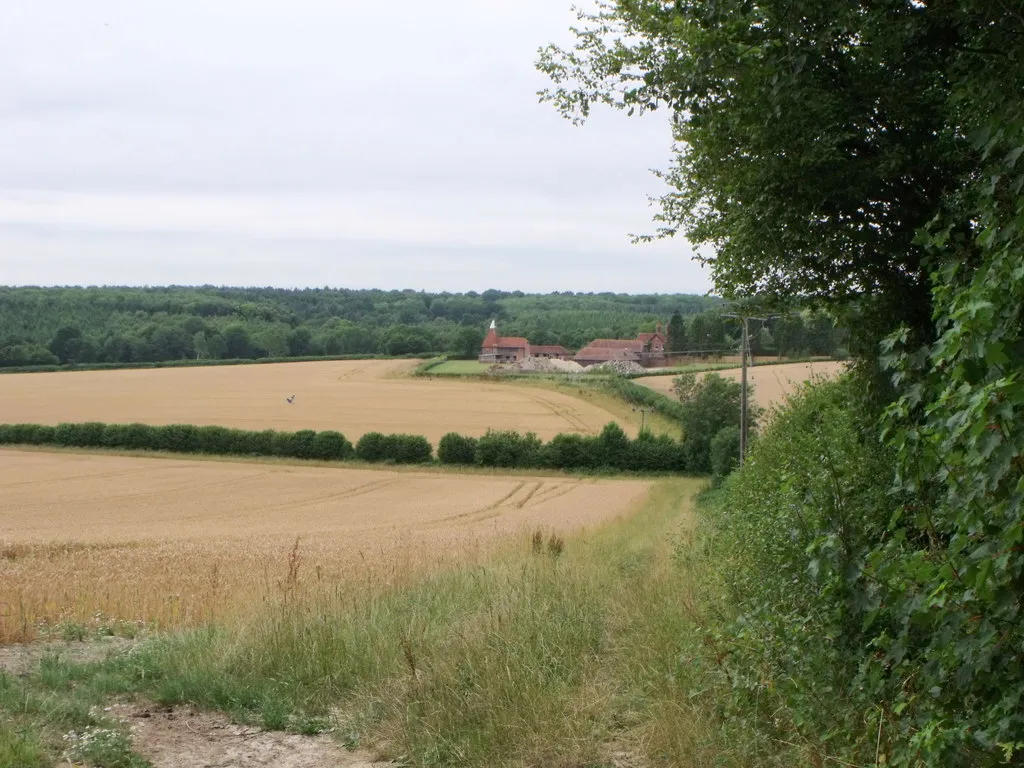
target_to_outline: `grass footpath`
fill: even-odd
[[[694,497],[704,484],[700,479],[671,479],[658,484],[641,510],[619,521],[564,541],[539,531],[521,537],[485,565],[435,574],[409,587],[361,594],[328,588],[306,601],[283,599],[237,630],[210,628],[148,640],[123,658],[81,666],[50,658],[30,676],[0,675],[0,766],[51,766],[71,733],[101,733],[110,756],[87,756],[87,764],[110,767],[144,765],[96,706],[115,694],[135,693],[164,704],[190,702],[266,728],[307,732],[330,731],[347,746],[370,749],[405,766],[497,766],[728,765],[729,739],[707,698],[708,681],[698,681],[691,544]]]

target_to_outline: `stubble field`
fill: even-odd
[[[804,382],[816,377],[832,378],[842,372],[845,364],[837,361],[824,361],[822,362],[790,363],[775,365],[760,365],[748,368],[748,380],[754,387],[754,401],[762,408],[769,409],[782,403],[786,396],[794,391]],[[652,376],[636,378],[635,382],[672,397],[673,376]],[[741,381],[741,370],[736,368],[713,371],[713,373],[737,382]]]
[[[561,432],[595,434],[616,416],[600,406],[558,391],[509,384],[408,377],[408,373],[419,361],[368,360],[183,368],[18,374],[0,375],[0,423],[43,423],[95,421],[125,423],[215,425],[254,430],[338,430],[354,441],[368,431],[413,433],[426,436],[434,445],[449,430],[479,437],[489,428],[531,431],[546,440]]]
[[[563,535],[629,513],[647,497],[651,482],[634,480],[595,480],[561,477],[462,475],[416,471],[364,470],[254,462],[204,461],[4,450],[0,452],[0,494],[5,512],[0,521],[0,641],[31,637],[41,626],[154,622],[162,627],[186,626],[208,621],[227,621],[268,602],[285,601],[319,588],[362,595],[405,584],[431,570],[449,565],[470,566],[508,540],[527,547],[532,533]]]

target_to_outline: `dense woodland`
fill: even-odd
[[[497,319],[502,334],[526,336],[535,344],[560,344],[575,350],[595,338],[629,338],[672,320],[674,350],[729,351],[737,346],[739,334],[738,322],[721,316],[725,304],[719,298],[693,295],[529,294],[493,290],[460,294],[373,290],[192,287],[129,288],[125,287],[59,288],[0,288],[0,367],[66,364],[125,364],[200,359],[244,359],[350,355],[395,355],[442,353],[455,357],[475,358],[490,319]],[[794,313],[771,320],[754,330],[753,347],[757,354],[834,354],[843,340],[825,316]]]

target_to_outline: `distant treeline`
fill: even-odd
[[[452,465],[530,469],[609,470],[647,472],[681,472],[689,468],[686,442],[645,432],[631,440],[617,423],[609,423],[599,435],[559,434],[546,444],[530,432],[524,435],[511,431],[490,431],[478,438],[449,433],[441,439],[435,459],[434,447],[423,435],[366,433],[354,445],[339,432],[306,430],[291,432],[238,430],[218,426],[122,424],[86,423],[63,423],[55,426],[32,424],[0,424],[0,445],[49,445],[159,451],[197,454],[282,457],[312,460],[359,460],[374,463],[411,464],[437,463]]]
[[[490,319],[497,319],[503,335],[525,336],[534,344],[559,344],[574,350],[597,338],[631,338],[678,314],[676,343],[695,349],[726,350],[735,346],[739,334],[736,322],[719,316],[724,302],[714,297],[690,295],[551,294],[539,295],[493,290],[460,294],[376,290],[173,287],[155,288],[105,287],[81,288],[0,287],[0,367],[98,364],[133,364],[188,360],[226,360],[363,355],[396,356],[441,353],[457,358],[475,358]],[[833,354],[842,341],[827,318],[798,314],[756,329],[753,342],[756,354]]]

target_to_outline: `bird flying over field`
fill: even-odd
[[[294,402],[295,398],[295,394],[293,394],[285,399],[290,404]]]

